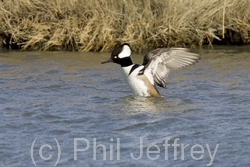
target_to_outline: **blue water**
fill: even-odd
[[[195,166],[250,166],[250,62],[250,50],[248,45],[244,47],[216,47],[212,50],[205,49],[194,51],[202,54],[202,59],[195,65],[170,73],[167,89],[158,88],[164,98],[146,98],[133,96],[123,77],[119,66],[114,64],[101,65],[100,62],[109,58],[110,53],[41,52],[0,52],[0,166],[14,166],[19,167],[36,166],[116,166]],[[141,63],[142,55],[134,54],[132,58],[136,63]]]

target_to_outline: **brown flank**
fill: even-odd
[[[157,97],[161,97],[161,96],[155,86],[151,84],[148,78],[144,75],[139,75],[138,78],[143,81],[148,89],[148,93],[150,96]]]

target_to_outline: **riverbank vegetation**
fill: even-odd
[[[195,47],[207,44],[211,46],[215,43],[246,44],[250,43],[250,0],[147,0],[105,0],[101,1],[97,0],[8,0],[2,0],[0,3],[0,38],[2,47],[12,48],[16,48],[24,50],[60,50],[83,51],[106,51],[111,49],[119,42],[127,42],[131,44],[135,51],[140,51],[146,48],[167,47],[179,46],[180,47]]]

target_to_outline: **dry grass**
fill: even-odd
[[[147,48],[179,46],[184,47],[191,47],[202,46],[205,42],[211,46],[215,40],[223,40],[234,43],[250,43],[250,0],[147,0],[90,0],[2,0],[0,3],[0,33],[4,46],[12,46],[16,45],[23,50],[63,50],[86,51],[105,51],[111,49],[119,42],[129,42],[133,47],[137,51]]]

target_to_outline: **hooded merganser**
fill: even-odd
[[[112,62],[121,65],[122,71],[130,87],[135,95],[143,96],[147,96],[162,97],[156,87],[156,85],[161,87],[166,88],[167,77],[169,72],[173,69],[177,69],[191,65],[197,62],[200,57],[200,55],[193,53],[189,52],[189,50],[185,48],[159,48],[152,51],[148,53],[144,56],[143,63],[142,65],[137,64],[133,64],[131,58],[130,59],[131,53],[131,48],[128,43],[124,43],[114,49],[109,60],[102,62],[102,64]]]

